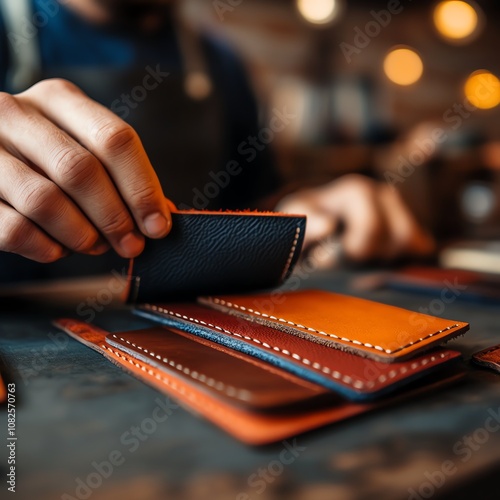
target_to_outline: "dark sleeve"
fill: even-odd
[[[232,209],[259,208],[259,202],[276,192],[281,187],[281,180],[276,168],[272,152],[272,140],[268,142],[270,136],[264,130],[265,126],[259,126],[257,105],[255,96],[251,89],[248,76],[240,59],[222,42],[211,39],[206,41],[208,59],[214,83],[223,96],[226,137],[226,155],[224,165],[229,164],[239,172],[232,177],[230,188],[224,190],[221,194],[221,208]]]
[[[8,67],[9,58],[8,43],[7,35],[5,27],[1,13],[0,14],[0,91],[5,91],[6,87],[6,78]]]

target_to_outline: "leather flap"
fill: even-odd
[[[201,303],[227,313],[240,316],[252,322],[260,323],[275,329],[315,342],[373,359],[391,363],[397,360],[407,359],[436,345],[447,341],[466,332],[470,326],[464,322],[449,320],[363,299],[317,290],[305,290],[294,292],[272,293],[232,296],[213,296],[199,299]]]
[[[163,240],[149,240],[143,253],[131,262],[129,276],[128,302],[149,302],[157,300],[165,301],[193,299],[199,295],[229,293],[240,293],[248,291],[269,289],[280,285],[290,274],[299,256],[304,236],[306,220],[305,216],[294,216],[272,213],[240,212],[210,212],[180,211],[172,214],[173,224],[171,233]]]

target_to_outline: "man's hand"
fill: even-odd
[[[335,262],[339,252],[329,251],[319,244],[327,240],[342,226],[343,230],[339,236],[343,253],[351,260],[358,261],[373,259],[390,260],[403,255],[423,256],[432,253],[435,247],[434,242],[430,235],[420,227],[395,189],[362,176],[351,174],[318,188],[314,188],[293,193],[282,200],[276,209],[284,212],[306,214],[308,218],[304,244],[304,248],[314,252],[313,257],[318,267],[331,267]],[[314,248],[322,250],[315,252]]]
[[[44,80],[19,95],[0,94],[0,251],[13,252],[39,262],[52,262],[71,252],[95,255],[103,253],[112,246],[121,257],[129,258],[137,256],[143,249],[144,237],[161,238],[169,232],[171,223],[168,201],[164,198],[160,184],[137,134],[132,128],[110,111],[90,99],[74,85],[65,80]]]

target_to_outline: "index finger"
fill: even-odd
[[[62,79],[44,83],[45,90],[42,95],[42,87],[39,83],[29,90],[28,99],[36,98],[33,102],[47,118],[71,135],[89,151],[101,161],[130,211],[142,233],[152,238],[161,238],[169,232],[171,225],[170,211],[158,178],[150,162],[138,135],[134,129],[108,109],[92,100],[74,85]]]

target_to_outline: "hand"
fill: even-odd
[[[335,234],[341,226],[344,230],[339,236],[342,250],[346,257],[354,261],[363,261],[371,259],[391,260],[402,255],[424,256],[433,252],[435,245],[430,235],[420,227],[405,205],[398,192],[392,187],[369,179],[360,175],[351,174],[318,188],[314,188],[297,192],[285,197],[276,208],[282,212],[307,214],[308,219],[303,249],[320,250],[313,254],[316,266],[324,268],[333,266],[339,254],[332,248],[330,252],[320,243],[330,241],[329,245],[334,245],[329,237]]]
[[[13,252],[39,262],[52,262],[72,252],[94,255],[104,253],[111,245],[121,257],[130,258],[140,254],[144,246],[144,237],[161,238],[169,232],[171,225],[169,201],[165,199],[159,182],[137,134],[132,128],[106,108],[93,101],[75,86],[67,81],[55,79],[40,82],[19,95],[0,94],[0,251]]]

